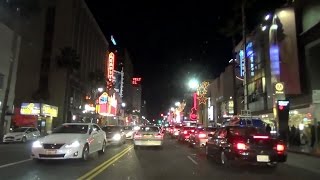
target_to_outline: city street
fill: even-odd
[[[283,179],[318,179],[320,176],[320,170],[315,168],[308,171],[311,162],[319,162],[320,159],[296,154],[289,154],[289,159],[287,163],[279,165],[277,169],[251,166],[225,168],[217,164],[206,159],[203,149],[190,149],[187,145],[178,143],[174,139],[166,138],[163,149],[151,148],[145,148],[134,150],[131,141],[122,146],[109,146],[106,154],[101,156],[95,155],[87,162],[83,162],[79,160],[34,162],[29,157],[30,147],[31,143],[25,144],[0,144],[0,151],[1,155],[0,162],[0,179],[35,179],[39,180],[43,179],[47,180],[54,179],[97,179],[126,180],[162,180],[173,179],[171,180],[212,179],[216,178],[225,179]],[[309,163],[304,165],[301,163]]]

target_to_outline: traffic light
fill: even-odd
[[[279,124],[279,132],[282,139],[287,139],[288,123],[289,118],[290,102],[287,100],[278,100],[277,103],[277,108]]]

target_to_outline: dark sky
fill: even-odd
[[[135,73],[143,78],[143,99],[147,101],[148,117],[153,119],[172,106],[174,101],[182,99],[183,95],[187,88],[186,83],[191,77],[195,77],[200,80],[211,79],[218,76],[224,69],[228,62],[232,57],[232,46],[231,39],[226,37],[220,33],[220,28],[224,26],[228,19],[237,19],[235,15],[241,11],[233,9],[240,0],[206,1],[206,3],[202,1],[176,2],[172,0],[168,2],[158,1],[129,1],[130,3],[119,0],[115,1],[87,0],[88,5],[95,17],[105,35],[109,40],[110,34],[114,35],[119,46],[124,48],[128,48],[133,61]],[[257,25],[263,21],[263,17],[275,7],[279,7],[285,2],[280,0],[267,0],[263,1],[257,0],[247,10],[247,20],[250,28]]]

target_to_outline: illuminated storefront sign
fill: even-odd
[[[41,115],[55,117],[59,116],[58,115],[58,107],[45,104],[41,104]]]
[[[279,47],[276,45],[272,45],[270,48],[269,55],[270,53],[270,58],[271,74],[275,76],[281,75],[280,74],[280,64],[279,51]]]
[[[40,115],[40,103],[22,103],[21,107],[20,114],[25,115]]]
[[[140,85],[141,83],[142,78],[138,77],[134,77],[133,79],[132,77],[132,85]]]
[[[284,83],[279,82],[277,83],[276,83],[274,87],[275,89],[275,94],[284,94]]]
[[[34,103],[22,103],[20,111],[21,116],[22,115],[39,115],[46,116],[57,117],[58,115],[58,107],[49,105],[48,104]]]
[[[107,116],[116,116],[117,112],[117,104],[118,106],[117,100],[115,94],[114,94],[111,96],[109,96],[106,92],[104,93],[99,98],[99,103],[100,104],[96,105],[96,112],[100,114],[100,115]]]

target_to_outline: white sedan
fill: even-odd
[[[143,126],[135,133],[133,141],[134,143],[134,148],[137,149],[137,147],[142,146],[157,146],[161,148],[162,148],[163,142],[163,135],[158,127],[154,126]]]
[[[53,130],[52,134],[46,136],[35,141],[32,146],[32,158],[37,160],[46,159],[80,159],[87,160],[90,154],[97,152],[104,153],[107,145],[106,134],[98,125],[91,123],[66,123]]]

